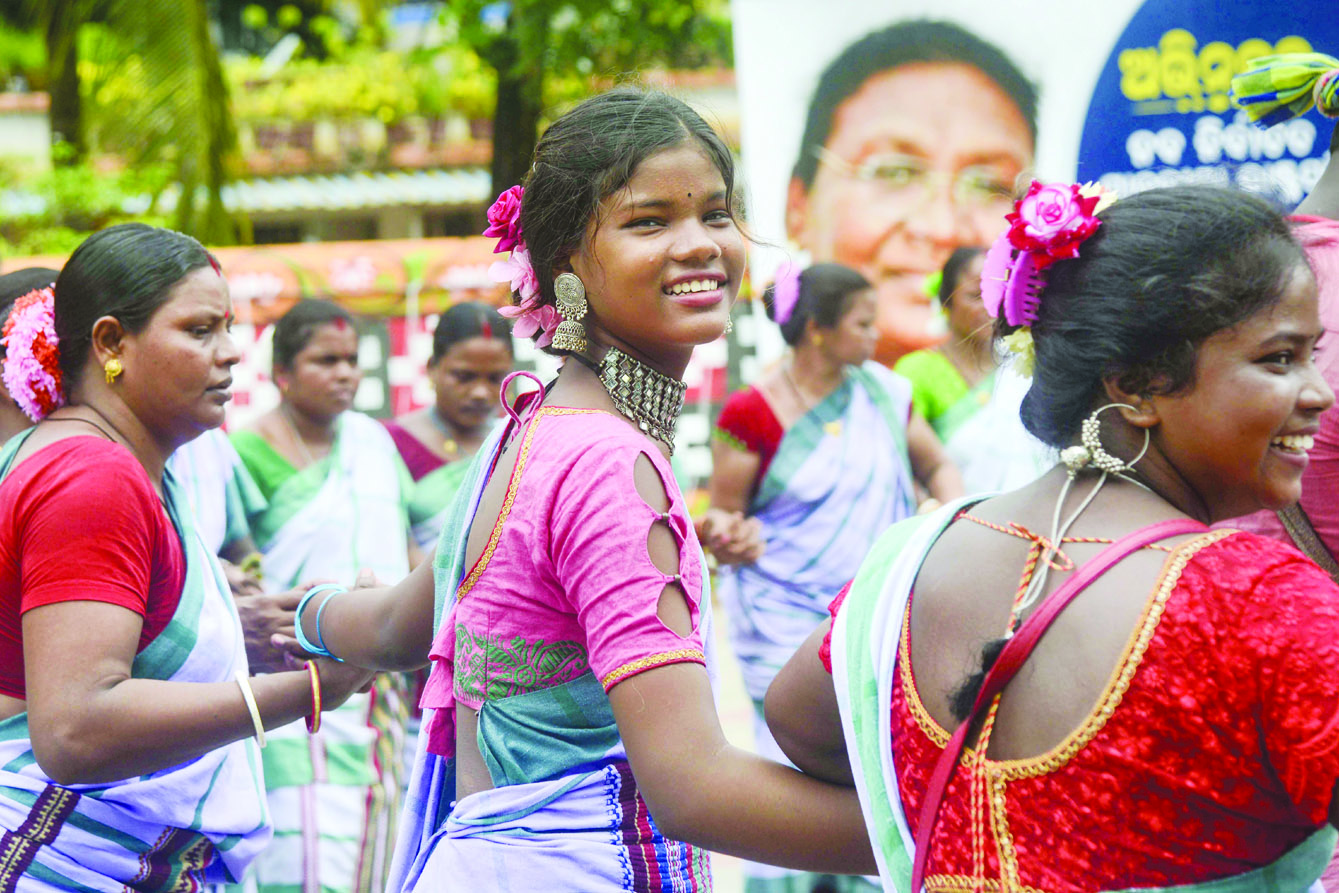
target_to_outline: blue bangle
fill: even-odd
[[[333,654],[324,644],[321,628],[322,615],[327,606],[339,594],[347,592],[345,587],[333,587],[334,591],[322,601],[317,611],[315,622],[317,643],[325,656],[343,664],[343,659]]]
[[[330,582],[312,587],[301,599],[295,612],[295,633],[300,646],[309,653],[342,662],[342,660],[331,653],[324,645],[320,629],[321,616],[326,604],[336,595],[347,591],[345,587]],[[317,642],[313,643],[306,635],[303,629],[302,618],[304,610],[313,597],[324,592],[333,593],[323,600],[317,612],[316,621]]]

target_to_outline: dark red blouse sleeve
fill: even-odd
[[[758,454],[761,460],[757,480],[762,481],[785,433],[770,405],[756,387],[750,386],[729,396],[723,406],[712,435],[715,440],[725,443],[737,449]]]

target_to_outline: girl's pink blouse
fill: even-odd
[[[480,557],[461,582],[454,611],[446,619],[430,656],[452,668],[449,698],[439,682],[425,691],[423,706],[439,708],[457,700],[476,710],[485,702],[565,683],[592,671],[606,690],[640,672],[676,662],[706,663],[700,631],[700,601],[703,587],[701,553],[687,509],[667,461],[653,445],[620,417],[602,411],[546,406],[534,413],[511,443],[519,453],[499,517]],[[666,523],[679,546],[678,573],[665,574],[656,568],[648,554],[648,536],[655,523]],[[677,582],[692,618],[692,632],[682,637],[662,623],[657,611],[662,592]],[[634,470],[641,456],[655,469],[671,505],[663,515],[647,504],[636,488]]]

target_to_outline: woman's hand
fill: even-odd
[[[346,663],[342,663],[326,658],[315,658],[321,681],[321,699],[323,712],[335,709],[344,703],[351,695],[368,689],[377,672]]]
[[[220,558],[219,560],[231,590],[234,596],[260,595],[264,592],[259,575],[256,571],[248,569],[242,565],[234,563],[224,558]]]
[[[718,440],[712,445],[713,471],[708,485],[710,506],[699,527],[700,539],[720,564],[733,565],[754,563],[764,554],[765,546],[761,521],[746,515],[751,493],[762,461],[758,454],[742,450]]]
[[[701,532],[703,544],[721,564],[733,565],[754,563],[765,553],[761,522],[756,518],[747,517],[741,512],[713,508],[708,510],[701,525]]]
[[[296,643],[294,636],[294,612],[305,590],[301,588],[278,594],[235,594],[235,604],[242,624],[249,667],[252,673],[276,672],[296,668],[286,657],[291,654],[299,653],[300,649],[286,647],[288,642]]]

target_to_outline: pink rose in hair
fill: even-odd
[[[1094,215],[1100,195],[1083,195],[1078,184],[1043,184],[1034,180],[1025,196],[1016,203],[1015,210],[1005,217],[1011,224],[1008,234],[1009,243],[1015,248],[1031,252],[1038,271],[1044,270],[1056,260],[1078,257],[1078,246],[1098,229],[1100,222]]]
[[[534,338],[536,346],[542,348],[551,344],[555,329],[561,320],[554,305],[539,305],[537,296],[522,302],[519,306],[507,306],[499,309],[500,314],[514,321],[512,332],[516,337],[527,338]]]
[[[524,245],[520,219],[524,188],[518,185],[505,190],[487,211],[488,227],[482,235],[499,239],[494,249],[494,254],[514,249]]]
[[[519,295],[523,304],[535,298],[539,292],[539,283],[527,251],[523,246],[514,249],[506,261],[497,261],[490,265],[488,275],[495,282],[507,283],[513,293]]]

